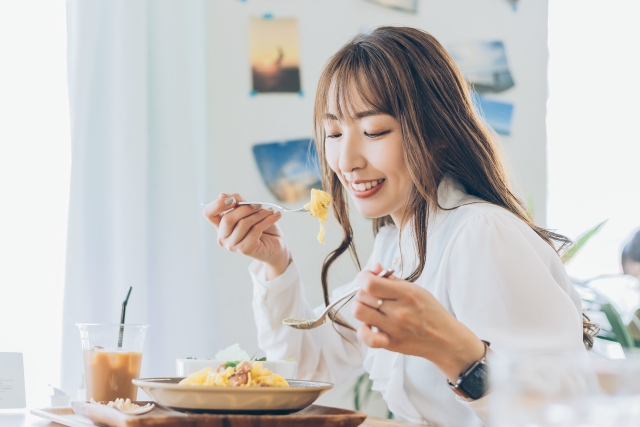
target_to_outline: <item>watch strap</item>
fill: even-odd
[[[486,359],[490,344],[488,341],[482,340],[484,347],[484,352],[482,358],[475,362],[461,374],[455,384],[447,379],[447,383],[454,393],[455,393],[463,399],[467,401],[472,401],[476,400],[484,395],[488,391],[488,387],[485,387],[485,389],[480,397],[474,398],[468,395],[461,387],[461,386],[465,379],[469,377],[473,372],[475,370],[479,368],[479,365],[486,365]]]

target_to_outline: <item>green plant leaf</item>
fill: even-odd
[[[603,221],[591,229],[579,236],[577,240],[562,254],[561,259],[563,263],[569,262],[596,233],[605,225],[608,219]]]
[[[373,381],[370,379],[368,375],[367,374],[365,385],[365,390],[363,398],[363,406],[366,406],[371,396],[373,391],[372,389],[373,385]]]
[[[362,382],[364,381],[367,375],[368,374],[361,374],[357,379],[353,387],[354,401],[354,406],[355,410],[359,410],[361,409],[360,400],[361,390],[360,390]]]
[[[612,328],[612,331],[615,335],[618,343],[624,348],[635,348],[635,343],[633,337],[617,311],[611,304],[604,304],[600,306],[603,313],[604,312]]]

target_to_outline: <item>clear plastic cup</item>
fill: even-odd
[[[132,379],[139,378],[145,335],[149,325],[108,324],[76,324],[80,330],[83,353],[87,401],[93,398],[97,402],[106,401],[114,401],[118,398],[136,400],[138,388],[132,383]]]

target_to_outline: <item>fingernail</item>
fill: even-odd
[[[267,207],[265,210],[269,212],[273,212],[275,210],[271,207]]]
[[[261,209],[262,205],[260,204],[251,204],[251,208],[252,207],[256,210],[257,210]]]
[[[231,197],[224,199],[225,206],[226,205],[232,205],[236,203],[236,202],[235,198]]]
[[[224,197],[229,197],[228,194],[227,194],[223,192],[221,194],[220,192],[219,198]]]
[[[274,214],[274,216],[279,217],[283,214],[282,213],[281,211],[276,211]]]

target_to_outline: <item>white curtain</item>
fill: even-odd
[[[212,246],[215,242],[214,232],[202,216],[200,203],[212,199],[211,185],[207,92],[207,2],[203,0],[67,0],[68,47],[72,148],[72,163],[66,284],[64,298],[62,387],[73,395],[81,382],[82,360],[77,322],[119,322],[121,304],[130,285],[133,289],[127,311],[126,323],[150,324],[141,375],[173,375],[175,358],[199,354],[213,354],[221,346],[212,325],[218,324],[215,295],[217,287],[211,272]]]
[[[0,6],[0,170],[0,352],[23,352],[27,407],[41,407],[49,404],[47,384],[59,386],[62,306],[70,161],[70,144],[67,85],[65,0],[2,0]]]

